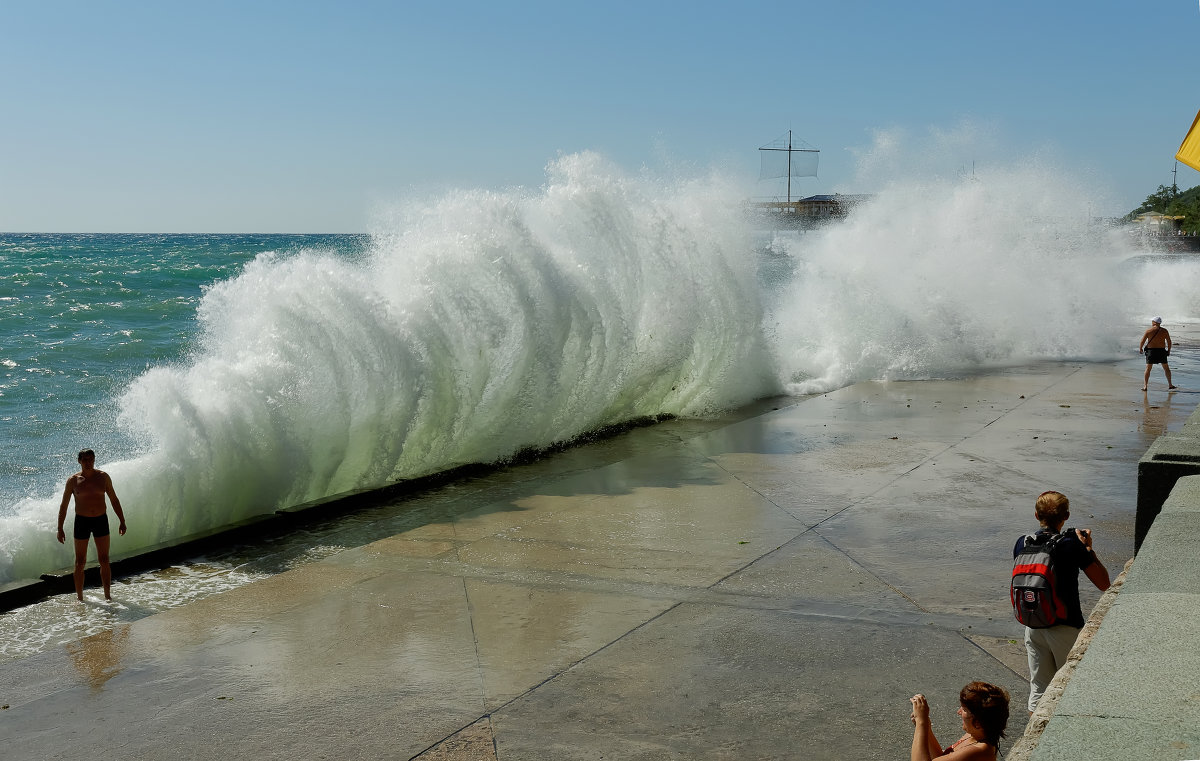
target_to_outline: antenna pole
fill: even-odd
[[[1174,166],[1173,173],[1173,177],[1172,194],[1174,198],[1178,196],[1177,180],[1178,161],[1176,161]]]
[[[790,205],[791,168],[792,137],[792,130],[789,129],[788,136],[788,150],[787,157],[788,155],[787,184],[787,201]]]

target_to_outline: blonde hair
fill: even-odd
[[[1040,494],[1035,503],[1035,514],[1039,521],[1048,525],[1053,525],[1065,521],[1069,513],[1069,499],[1061,493],[1056,491],[1047,491]]]

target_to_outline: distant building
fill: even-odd
[[[756,209],[771,217],[778,217],[777,221],[805,226],[831,220],[845,218],[854,206],[869,199],[871,195],[834,194],[830,195],[815,195],[794,201],[775,201],[759,202],[755,204]]]
[[[1146,212],[1135,217],[1134,222],[1143,228],[1146,232],[1154,234],[1175,233],[1180,229],[1184,216],[1173,216],[1152,212]]]
[[[1134,215],[1133,223],[1126,228],[1132,239],[1152,250],[1179,253],[1200,253],[1200,237],[1193,233],[1189,234],[1183,230],[1182,223],[1186,218],[1182,216],[1174,216],[1151,212]]]

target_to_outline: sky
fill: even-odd
[[[1200,108],[1196,71],[1200,39],[1198,0],[953,2],[692,0],[366,2],[117,2],[15,1],[0,4],[0,232],[368,232],[381,208],[462,188],[538,190],[546,181],[545,167],[560,154],[592,149],[629,172],[724,173],[746,184],[748,196],[766,198],[780,192],[778,183],[758,182],[759,149],[791,131],[821,152],[819,177],[793,180],[793,194],[874,191],[860,163],[882,139],[899,139],[933,173],[985,175],[990,167],[1035,160],[1057,166],[1096,196],[1094,214],[1114,217],[1134,208],[1160,185],[1200,186],[1200,174],[1172,158]]]

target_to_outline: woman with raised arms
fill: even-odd
[[[911,719],[915,727],[910,756],[911,761],[930,761],[935,758],[950,761],[997,761],[999,739],[1004,736],[1009,713],[1009,694],[1002,688],[985,682],[975,681],[964,686],[960,692],[960,706],[957,712],[962,721],[963,736],[944,750],[934,735],[930,721],[928,704],[924,695],[918,694],[909,699],[912,705]]]

